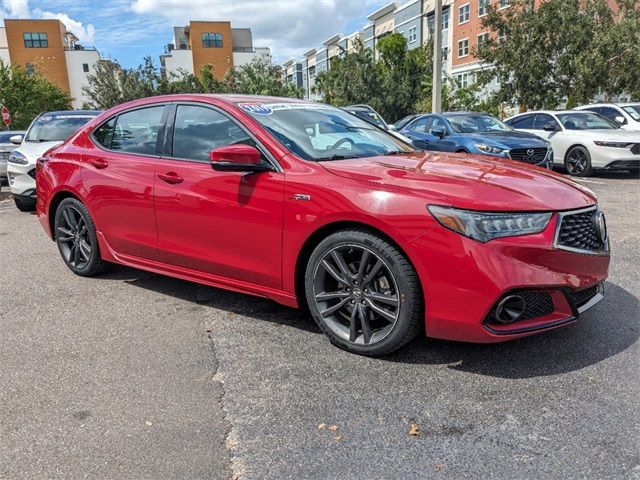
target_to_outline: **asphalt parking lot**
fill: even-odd
[[[598,194],[608,222],[612,246],[612,262],[605,300],[568,328],[497,346],[465,344],[419,338],[402,351],[380,360],[358,357],[332,347],[307,316],[271,302],[118,266],[101,277],[86,279],[72,275],[59,257],[55,244],[47,239],[34,215],[20,213],[5,199],[0,205],[0,478],[207,478],[280,479],[575,478],[640,479],[640,401],[638,341],[640,334],[640,180],[625,174],[608,174],[580,181]]]

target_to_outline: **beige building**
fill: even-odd
[[[0,27],[0,60],[7,64],[21,66],[28,71],[37,71],[41,73],[50,81],[69,94],[72,99],[72,108],[80,108],[88,100],[82,91],[82,87],[89,85],[87,76],[93,72],[95,63],[100,59],[100,55],[95,48],[82,46],[75,35],[60,21],[55,19],[4,19],[4,27]]]
[[[248,63],[258,58],[271,62],[270,48],[253,48],[252,31],[247,28],[232,28],[230,22],[190,21],[188,26],[180,27],[174,27],[174,34],[173,43],[168,44],[165,48],[165,54],[160,56],[161,70],[164,75],[178,75],[181,71],[197,75],[205,65],[212,65],[215,78],[222,79],[230,68]]]

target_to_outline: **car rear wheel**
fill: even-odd
[[[58,206],[55,213],[54,228],[56,242],[61,255],[69,269],[79,276],[92,276],[103,272],[109,265],[101,259],[94,223],[88,211],[82,202],[74,198],[65,198]]]
[[[22,212],[31,212],[35,211],[36,207],[36,203],[34,200],[28,199],[19,198],[14,196],[14,202],[18,210]]]
[[[320,328],[329,338],[331,342],[344,349],[357,354],[372,356],[384,355],[400,348],[416,337],[423,327],[421,292],[417,275],[406,257],[389,242],[380,236],[363,230],[343,230],[330,235],[315,248],[308,262],[305,278],[305,294],[312,316]]]
[[[573,176],[583,177],[590,176],[593,172],[590,155],[587,149],[581,146],[575,146],[567,154],[565,160],[565,167],[568,173]]]

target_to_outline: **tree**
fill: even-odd
[[[0,102],[10,110],[12,117],[12,128],[19,129],[26,129],[36,115],[44,111],[61,110],[69,109],[71,100],[67,93],[54,84],[50,82],[36,70],[34,73],[29,73],[23,68],[16,65],[11,66],[4,64],[0,59]]]
[[[253,62],[229,69],[223,81],[223,90],[227,93],[234,93],[289,97],[302,98],[304,92],[301,87],[281,81],[279,68],[268,61],[256,58]]]
[[[478,57],[492,67],[484,70],[479,77],[483,83],[495,78],[501,83],[496,100],[519,106],[523,109],[542,108],[555,108],[566,99],[571,104],[589,102],[596,94],[617,95],[626,91],[637,91],[640,66],[640,49],[638,0],[618,0],[620,15],[616,14],[606,0],[546,0],[535,8],[533,0],[513,0],[511,8],[499,12],[493,6],[483,21],[483,27],[502,34],[502,39],[494,38],[482,44],[477,50]]]

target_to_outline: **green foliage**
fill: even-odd
[[[279,78],[279,69],[268,62],[261,60],[255,60],[251,63],[230,69],[223,80],[216,79],[211,65],[204,65],[197,76],[184,70],[164,76],[160,74],[150,57],[145,57],[144,63],[135,69],[125,69],[115,62],[103,60],[97,64],[95,73],[88,76],[89,86],[82,89],[90,99],[89,106],[102,109],[106,109],[123,102],[155,95],[183,93],[227,93],[250,94],[293,97],[301,98],[304,92],[300,87],[282,83]]]
[[[485,70],[481,79],[485,82],[496,77],[501,86],[496,99],[525,109],[555,108],[565,99],[569,106],[588,102],[598,93],[610,96],[640,91],[640,2],[636,0],[618,0],[622,16],[618,19],[606,0],[547,0],[534,8],[532,0],[513,0],[511,8],[501,12],[492,7],[483,21],[483,27],[507,35],[503,41],[494,38],[476,50],[479,57],[494,68]]]
[[[63,110],[69,109],[71,100],[68,95],[57,86],[49,81],[36,70],[34,74],[28,72],[20,66],[9,66],[0,61],[0,102],[10,110],[12,118],[11,129],[26,129],[36,115],[44,111]]]

